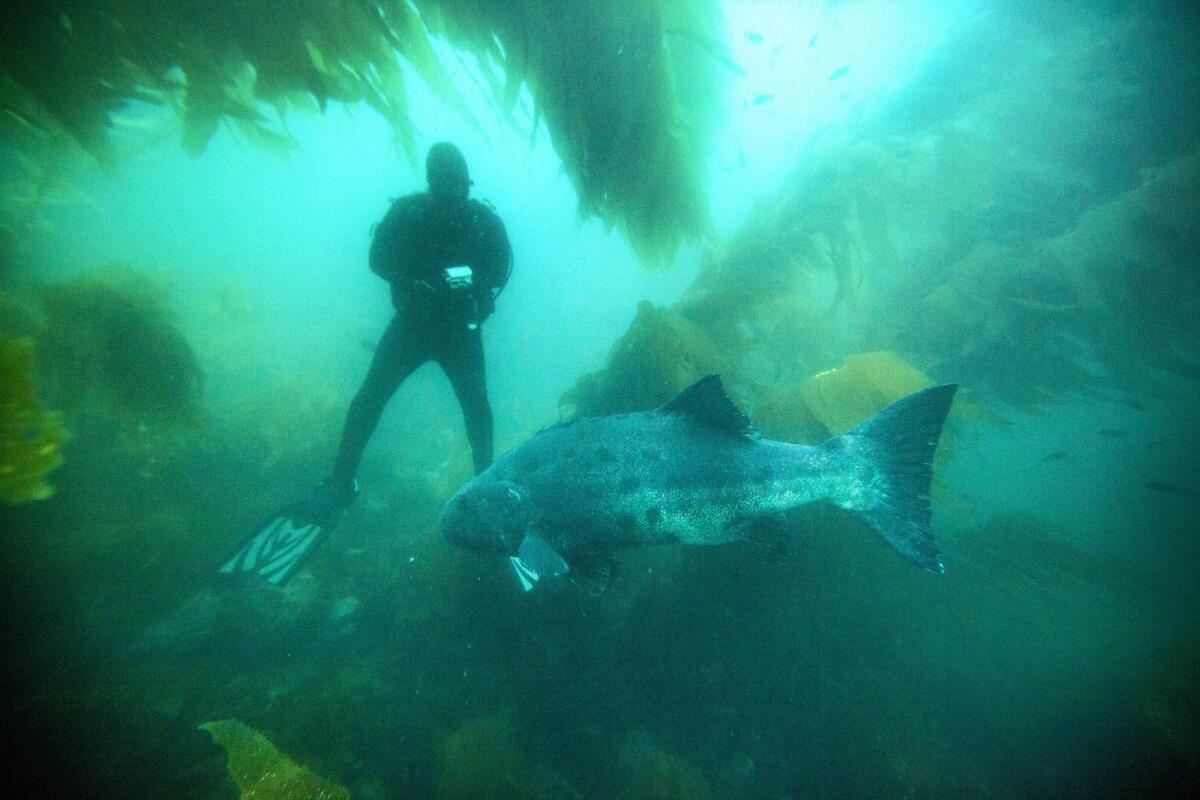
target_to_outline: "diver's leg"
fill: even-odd
[[[352,483],[364,450],[389,400],[405,379],[429,357],[420,343],[420,337],[397,316],[391,322],[381,338],[365,380],[350,404],[331,479],[334,484],[347,485]]]
[[[490,466],[493,456],[493,416],[487,393],[482,338],[479,329],[457,332],[442,343],[437,359],[451,383],[463,412],[467,435],[472,449],[475,473],[480,473]]]

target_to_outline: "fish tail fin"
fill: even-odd
[[[851,454],[871,468],[872,476],[866,492],[857,492],[854,501],[839,504],[856,512],[896,551],[930,571],[943,574],[944,566],[930,527],[931,511],[929,495],[932,478],[932,459],[957,386],[949,384],[927,388],[895,401],[846,433],[828,441],[826,445]]]

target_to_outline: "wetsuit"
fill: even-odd
[[[406,378],[429,359],[437,362],[448,376],[461,407],[477,473],[488,467],[493,455],[493,417],[487,395],[485,369],[480,326],[494,308],[494,299],[506,282],[511,266],[511,250],[503,223],[489,205],[475,200],[447,203],[436,200],[427,191],[397,199],[376,228],[370,252],[370,268],[389,282],[396,314],[381,338],[365,381],[350,405],[332,477],[334,483],[351,483],[365,447],[388,401]],[[472,268],[470,287],[452,288],[444,271],[461,265]]]

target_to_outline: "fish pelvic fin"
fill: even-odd
[[[843,452],[869,467],[872,475],[860,502],[840,504],[858,513],[898,553],[932,572],[943,573],[945,568],[931,530],[931,508],[929,496],[932,477],[932,459],[958,385],[948,384],[925,389],[897,400],[846,433],[828,440],[823,446]]]

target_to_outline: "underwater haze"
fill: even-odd
[[[252,54],[256,8],[210,2],[195,40],[179,33],[176,4],[29,3],[0,36],[0,302],[0,569],[5,629],[3,741],[18,782],[48,797],[654,799],[1189,797],[1200,792],[1200,160],[1200,8],[1186,2],[680,2],[543,4],[492,6],[444,2],[288,5],[303,39],[304,62]],[[786,512],[784,541],[623,549],[604,592],[549,578],[524,593],[506,557],[456,548],[439,531],[440,509],[474,473],[456,392],[436,363],[423,364],[392,397],[357,469],[361,492],[332,533],[285,586],[217,569],[260,522],[328,476],[348,410],[394,312],[387,284],[367,268],[374,228],[396,198],[425,189],[424,153],[440,140],[456,143],[469,165],[472,195],[493,205],[513,246],[513,273],[482,330],[498,457],[562,420],[652,410],[711,372],[767,439],[812,445],[847,431],[894,400],[939,383],[960,386],[933,462],[933,528],[945,574],[907,562],[853,514],[819,502]],[[132,8],[161,41],[120,39]],[[34,53],[93,82],[56,84]],[[596,76],[638,53],[624,85]],[[358,39],[329,32],[365,12]]]

